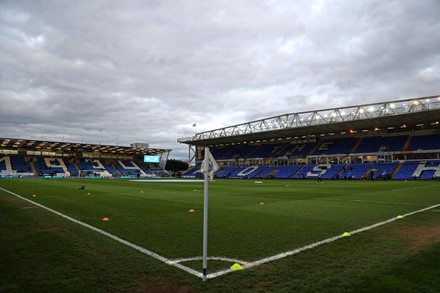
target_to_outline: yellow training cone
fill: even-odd
[[[351,235],[351,234],[347,232],[345,232],[341,235],[344,237],[352,236]]]
[[[243,268],[240,264],[236,263],[230,267],[231,270],[235,270],[235,271],[239,270],[243,270]]]
[[[191,209],[187,212],[194,213],[196,211],[193,209]]]
[[[404,217],[401,215],[399,215],[395,218],[399,219],[403,219]]]
[[[109,221],[109,218],[105,217],[101,220],[104,221]]]

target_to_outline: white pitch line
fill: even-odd
[[[436,187],[440,185],[427,185],[425,186],[421,186],[409,187],[405,188],[393,189],[390,191],[398,191],[405,190],[418,189],[425,188]]]
[[[260,265],[269,262],[283,258],[307,250],[314,248],[323,244],[329,243],[345,237],[341,234],[336,236],[319,241],[306,246],[289,251],[282,253],[250,263],[244,264],[243,267],[245,269]],[[396,217],[385,221],[381,222],[368,226],[349,232],[351,235],[372,229],[389,223],[398,220]],[[403,215],[401,216],[405,217],[429,210],[440,206],[440,203],[435,205],[431,206],[415,211]],[[213,278],[233,272],[232,270],[223,270],[207,275],[207,279]]]
[[[218,260],[228,262],[238,263],[243,264],[248,264],[248,262],[242,260],[229,258],[223,257],[209,257],[206,259],[211,260]],[[197,256],[199,257],[186,258],[182,259],[177,259],[171,261],[174,263],[178,263],[190,261],[202,260],[204,258],[201,256]]]
[[[66,219],[95,231],[112,239],[135,249],[141,252],[167,264],[178,268],[200,278],[203,278],[203,274],[195,270],[180,264],[180,262],[201,259],[198,257],[183,259],[171,260],[151,251],[136,245],[95,227],[70,217],[47,207],[25,198],[15,193],[0,187],[0,189],[19,198],[49,211]],[[278,254],[253,262],[246,262],[234,259],[219,257],[209,257],[212,259],[222,260],[241,263],[244,269],[250,268],[256,266],[302,252],[303,251],[311,249],[324,244],[332,242],[344,237],[341,234],[333,237],[322,240],[293,250]],[[372,229],[389,223],[397,220],[397,218],[391,218],[391,219],[368,226],[349,232],[351,235]],[[206,275],[208,279],[210,279],[230,273],[235,271],[228,269]],[[440,207],[440,203],[435,205],[418,210],[402,215],[404,217],[412,215],[432,209]]]
[[[139,246],[130,242],[120,238],[112,234],[100,229],[83,222],[75,219],[57,211],[43,205],[35,202],[10,191],[0,187],[0,191],[1,190],[15,196],[32,204],[42,208],[75,223],[101,234],[130,247],[169,265],[176,267],[193,275],[198,277],[203,278],[203,274],[195,270],[175,262],[156,253]]]
[[[386,204],[401,205],[420,206],[429,206],[425,204],[408,203],[402,202],[395,202],[379,201],[361,200],[354,200],[331,198],[327,198],[329,199],[322,199],[320,200],[329,201],[339,201],[352,202],[369,203]]]

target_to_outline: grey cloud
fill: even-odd
[[[437,0],[418,1],[295,1],[167,1],[5,1],[0,2],[0,110],[1,136],[20,137],[41,136],[93,142],[128,144],[134,142],[149,142],[153,147],[174,148],[173,157],[187,157],[187,147],[176,142],[177,137],[193,134],[195,122],[199,131],[231,125],[278,114],[402,98],[438,94],[440,77],[440,54],[438,50],[440,43],[440,5]]]

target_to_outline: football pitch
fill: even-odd
[[[293,288],[314,291],[316,284],[337,283],[339,278],[331,273],[342,269],[328,267],[331,263],[341,266],[347,266],[343,273],[352,278],[351,282],[359,284],[359,271],[367,272],[364,282],[372,282],[369,277],[380,274],[397,261],[403,262],[408,259],[394,259],[393,254],[409,258],[415,257],[413,247],[419,238],[424,240],[416,253],[428,253],[431,260],[439,258],[440,226],[440,181],[329,181],[319,184],[313,180],[264,180],[260,183],[253,180],[215,180],[209,184],[209,201],[208,282],[201,284],[202,261],[203,181],[173,182],[140,182],[118,179],[0,179],[0,202],[3,212],[10,212],[17,205],[13,216],[3,218],[2,233],[23,225],[23,217],[38,222],[39,213],[50,214],[53,230],[36,228],[33,235],[43,230],[47,234],[61,234],[68,239],[69,235],[61,225],[71,225],[84,233],[80,240],[92,247],[99,239],[114,246],[112,253],[126,253],[127,261],[138,258],[146,259],[151,266],[168,266],[164,271],[154,271],[154,278],[163,282],[190,284],[187,292],[210,291],[226,292],[245,289],[224,284],[222,280],[244,279],[244,284],[251,283],[257,276],[274,276],[283,287],[270,286],[263,282],[260,289],[247,285],[249,291],[289,291]],[[12,288],[3,283],[1,289],[21,289],[19,281],[9,274],[6,268],[0,271],[3,280],[10,280]],[[298,279],[298,269],[304,278],[327,278],[309,286],[291,281],[290,278]],[[12,241],[3,236],[3,249],[15,254]],[[435,262],[423,265],[438,274],[440,265]],[[349,284],[335,284],[335,290],[346,290],[353,287]],[[241,271],[234,271],[229,268],[237,262],[245,268]],[[433,289],[429,272],[424,282],[428,289]],[[3,264],[13,261],[3,255]],[[377,266],[381,261],[387,262],[385,267]],[[40,245],[47,246],[40,238]],[[153,274],[146,266],[145,271]],[[30,201],[42,206],[34,206]],[[408,231],[416,233],[411,236]]]

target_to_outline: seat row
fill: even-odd
[[[160,168],[151,169],[143,163],[128,160],[85,159],[72,159],[56,157],[45,157],[41,156],[31,157],[26,157],[18,155],[0,155],[0,176],[4,177],[11,176],[33,176],[66,177],[122,177],[126,176],[131,177],[164,177],[169,176],[168,172]]]
[[[271,166],[224,166],[217,170],[215,174],[216,178],[231,178],[264,179],[268,178],[283,179],[316,179],[319,177],[322,179],[344,179],[351,180],[356,179],[375,180],[380,179],[384,180],[393,179],[408,180],[412,179],[429,180],[440,178],[440,160],[430,160],[426,161],[414,161],[402,162],[380,163],[362,163],[340,164],[319,164],[297,165]],[[200,172],[200,167],[195,167],[185,172],[184,177],[204,177]]]
[[[238,159],[278,157],[303,157],[313,155],[359,154],[386,152],[419,151],[440,150],[440,135],[425,135],[417,136],[401,135],[399,136],[382,136],[360,137],[347,137],[343,138],[327,139],[317,142],[310,142],[286,144],[240,145],[231,146],[213,149],[212,153],[217,160],[227,160]]]

